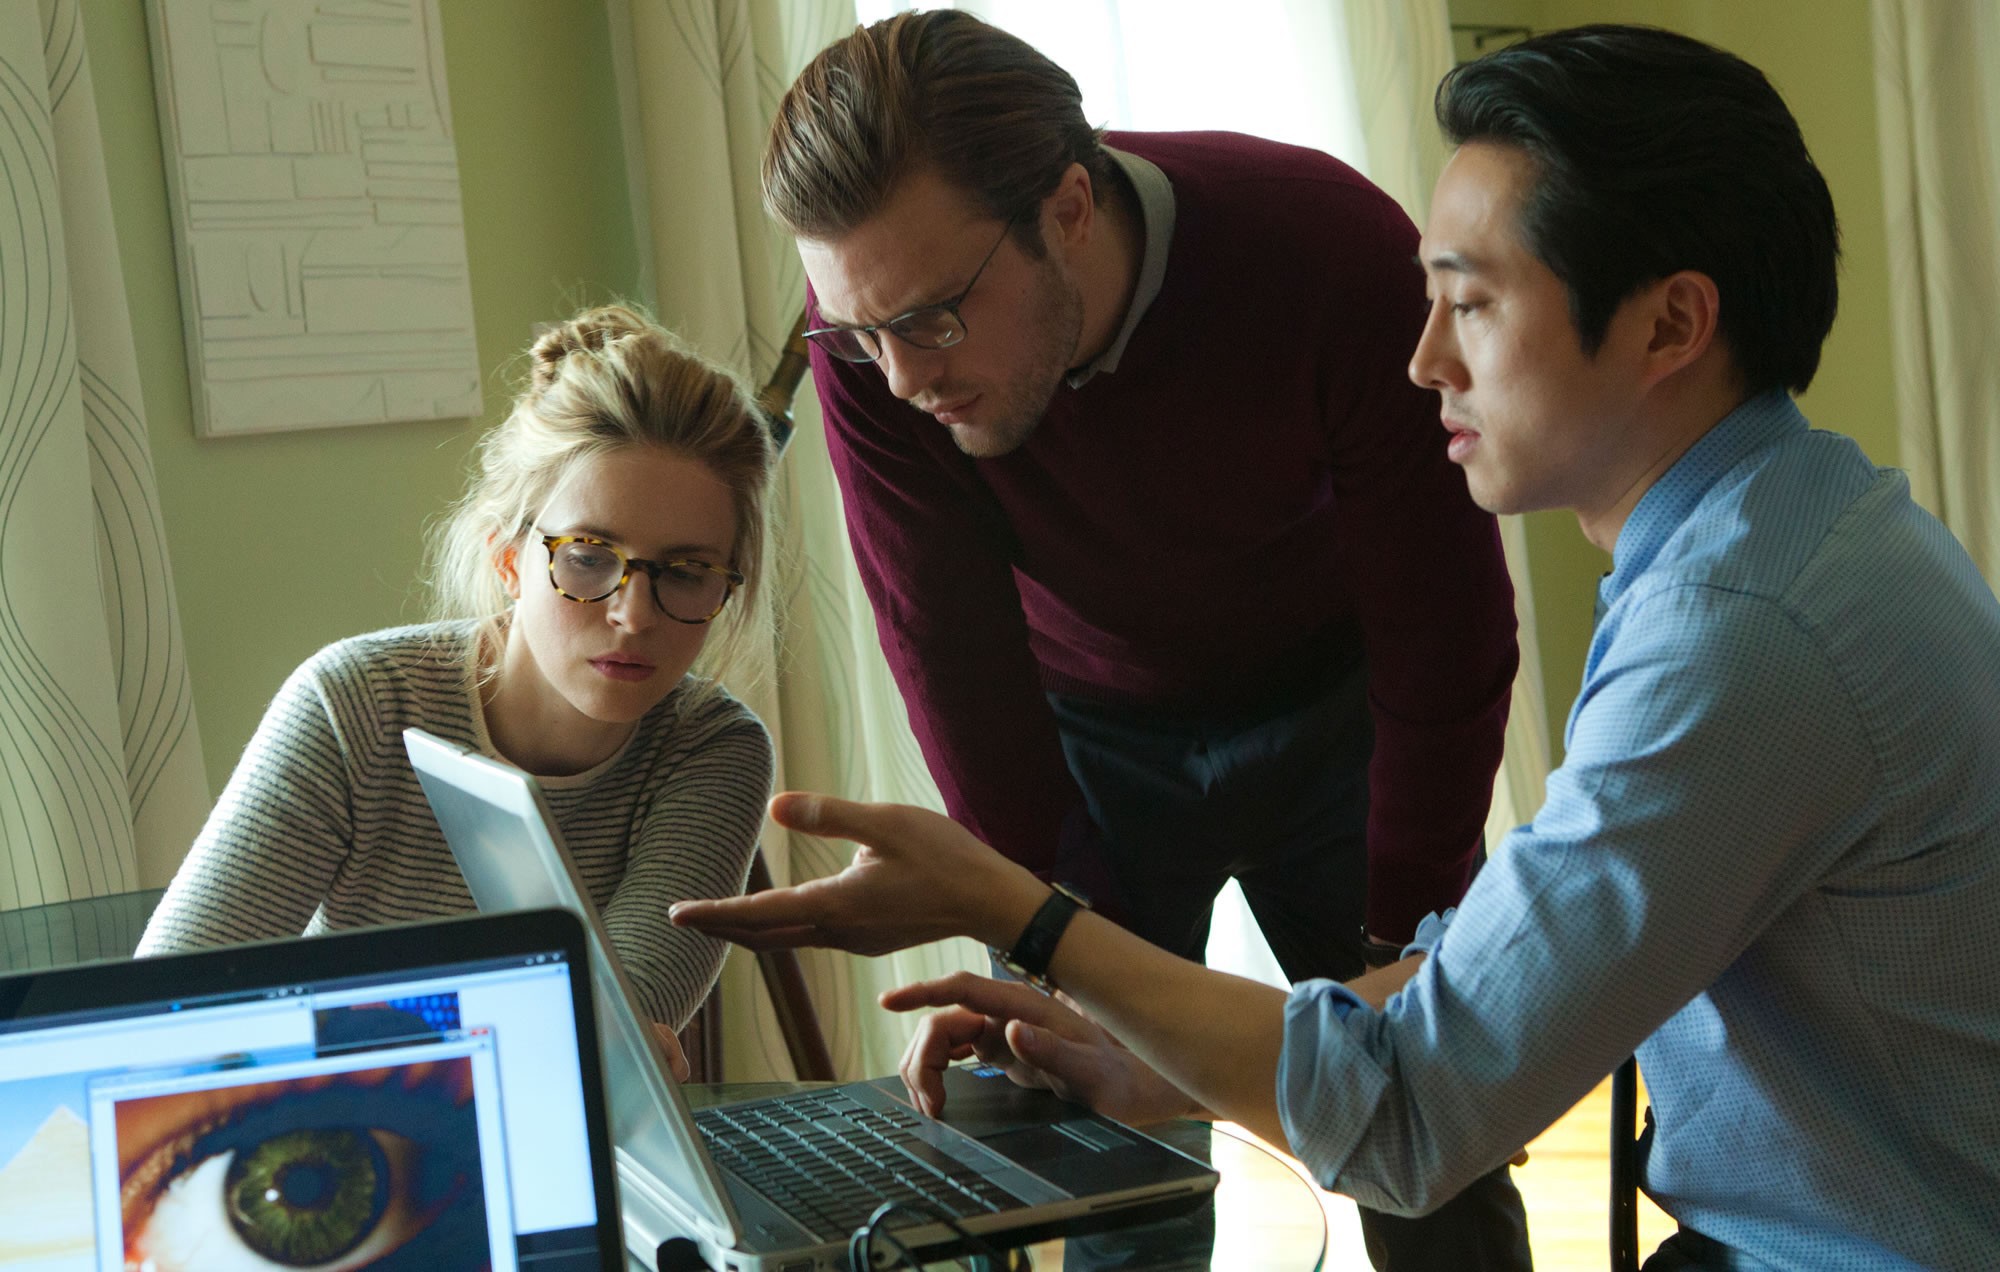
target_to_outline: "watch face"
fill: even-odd
[[[988,946],[988,953],[1001,970],[1016,979],[1045,994],[1052,995],[1057,987],[1045,976],[1031,972],[1014,959],[1011,952]]]
[[[1089,896],[1068,883],[1056,882],[1050,885],[1054,891],[1068,897],[1082,907],[1088,909],[1092,908],[1092,902]]]
[[[1002,961],[1002,967],[1021,981],[1045,995],[1053,995],[1057,987],[1047,976],[1033,973],[1009,959]]]
[[[1046,972],[1062,936],[1079,908],[1089,908],[1066,884],[1051,884],[1052,891],[1032,916],[1011,950],[993,952],[995,957],[1008,972],[1045,993],[1053,993],[1057,987]]]

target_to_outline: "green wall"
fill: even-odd
[[[447,68],[460,162],[478,339],[485,373],[486,420],[392,425],[198,442],[191,418],[172,245],[142,6],[128,2],[84,5],[122,256],[208,772],[218,790],[279,681],[305,656],[331,639],[422,616],[418,574],[423,526],[455,495],[472,438],[505,411],[515,360],[534,323],[609,294],[642,292],[624,174],[609,37],[602,5],[520,0],[441,0]],[[1854,435],[1878,462],[1897,463],[1889,348],[1886,267],[1867,2],[1843,0],[1449,0],[1454,22],[1553,27],[1593,21],[1634,21],[1669,27],[1732,49],[1767,71],[1792,106],[1832,189],[1846,235],[1842,309],[1805,408],[1818,424]],[[1596,578],[1609,561],[1584,541],[1567,512],[1526,518],[1552,736],[1560,753],[1561,726],[1581,674]]]
[[[164,516],[210,782],[218,792],[278,684],[311,651],[344,636],[423,617],[425,601],[417,586],[423,527],[455,497],[473,438],[506,412],[516,361],[536,322],[614,293],[639,294],[638,254],[631,224],[607,20],[603,5],[525,0],[442,0],[440,8],[462,188],[486,418],[197,441],[192,420],[173,248],[143,6],[128,2],[85,4],[86,30]]]
[[[1844,253],[1840,314],[1826,344],[1819,373],[1800,405],[1817,426],[1852,435],[1878,464],[1898,464],[1880,153],[1876,124],[1869,5],[1866,0],[1475,0],[1448,0],[1454,24],[1519,25],[1541,30],[1595,22],[1641,23],[1675,30],[1730,50],[1762,69],[1788,102],[1828,183],[1842,224]],[[1557,758],[1561,753],[1561,729],[1582,674],[1597,578],[1610,566],[1609,558],[1585,542],[1568,512],[1546,512],[1526,517],[1532,578],[1551,728]],[[1470,54],[1468,35],[1459,32],[1460,56]]]

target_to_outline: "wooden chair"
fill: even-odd
[[[1636,1060],[1628,1057],[1614,1073],[1611,1097],[1610,1132],[1610,1251],[1612,1272],[1637,1272],[1639,1265],[1637,1187],[1637,1164],[1639,1141],[1636,1134],[1637,1082]]]
[[[835,1071],[797,955],[791,950],[761,952],[755,956],[796,1076],[801,1080],[834,1081]],[[683,1049],[689,1060],[694,1082],[722,1081],[722,1009],[720,993],[711,993],[680,1034]],[[772,888],[773,881],[760,848],[753,856],[745,893],[754,893]]]
[[[833,1081],[836,1075],[797,955],[789,950],[758,953],[757,960],[790,1058],[799,1079]],[[805,313],[801,311],[770,379],[758,393],[757,402],[781,454],[795,430],[790,413],[797,389],[809,364]],[[720,1081],[722,1074],[720,996],[712,992],[680,1035],[696,1081]],[[756,893],[774,885],[760,848],[753,856],[745,892]]]

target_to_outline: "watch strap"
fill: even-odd
[[[1009,950],[1000,954],[1004,967],[1032,983],[1048,987],[1048,968],[1058,944],[1077,910],[1088,907],[1088,900],[1064,884],[1055,883],[1049,896],[1037,910]]]

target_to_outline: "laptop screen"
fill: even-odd
[[[116,964],[51,973],[36,988],[43,1010],[9,1010],[8,981],[0,980],[0,1270],[168,1272],[282,1268],[562,1271],[607,1267],[601,1204],[602,1105],[585,1090],[598,1068],[577,1018],[579,934],[545,947],[357,970],[339,958],[299,958],[369,934],[246,949],[227,970],[211,955],[190,956],[192,993],[108,1003],[102,985],[84,987],[65,1011],[47,982],[66,975],[104,979]]]

